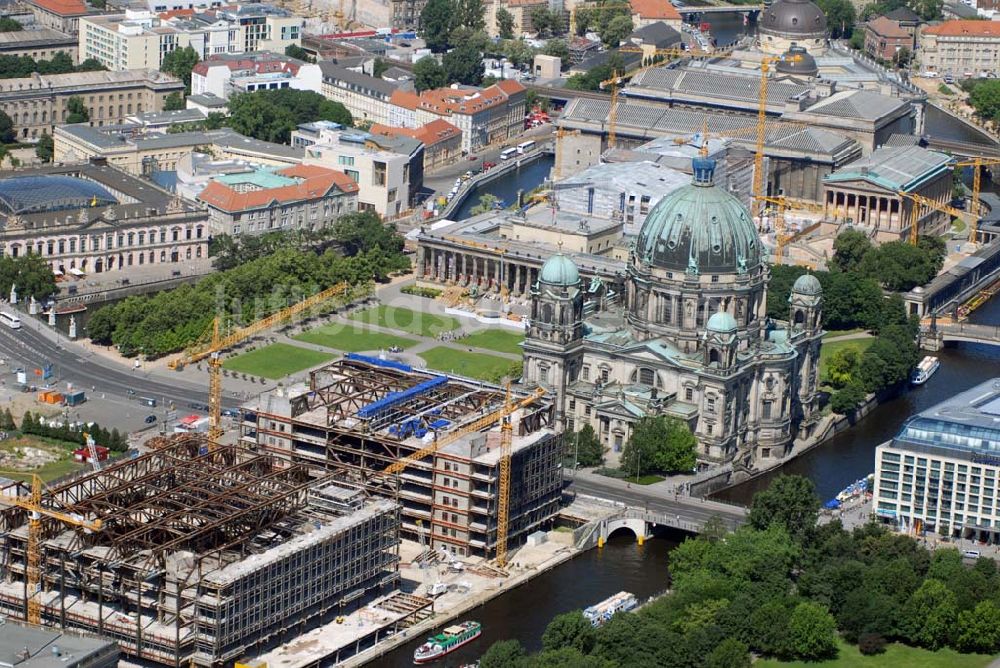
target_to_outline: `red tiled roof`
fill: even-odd
[[[375,124],[370,129],[370,133],[388,136],[407,136],[421,141],[425,147],[431,147],[438,143],[452,139],[461,135],[461,130],[443,119],[436,119],[418,128],[409,128]]]
[[[85,3],[81,0],[29,0],[35,5],[52,13],[63,16],[69,16],[87,14],[88,10]]]
[[[279,57],[228,59],[217,57],[210,57],[209,59],[198,62],[191,71],[205,77],[211,67],[227,67],[230,71],[247,70],[252,70],[257,73],[290,72],[293,76],[298,74],[300,65]]]
[[[517,93],[525,91],[527,89],[521,84],[515,80],[507,79],[503,79],[494,84],[508,95],[513,95]]]
[[[681,21],[681,16],[675,7],[667,0],[629,0],[633,14],[637,14],[643,19],[670,20]]]
[[[203,202],[229,212],[236,212],[266,206],[272,202],[285,203],[319,198],[324,196],[335,187],[344,193],[357,192],[359,188],[356,182],[342,172],[318,166],[301,164],[280,170],[276,173],[287,177],[303,179],[300,183],[281,187],[244,192],[239,192],[218,181],[211,181],[198,197]]]
[[[413,92],[395,89],[390,97],[390,104],[411,110],[416,110],[420,105],[420,97]]]
[[[950,20],[937,25],[924,28],[923,33],[932,35],[953,37],[962,36],[995,37],[1000,37],[1000,22],[981,20]]]
[[[194,9],[175,9],[159,13],[158,17],[164,20],[177,17],[189,17],[194,15],[195,11]]]
[[[867,23],[867,27],[876,34],[883,37],[894,38],[911,38],[913,33],[899,26],[899,22],[880,16]]]
[[[470,114],[505,103],[508,99],[510,94],[497,84],[485,88],[476,90],[457,88],[441,88],[422,92],[419,97],[420,108],[435,113],[447,115],[455,113]],[[511,82],[506,88],[514,92],[522,91],[526,89],[517,82]]]

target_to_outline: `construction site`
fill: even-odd
[[[338,480],[399,503],[402,535],[430,549],[458,556],[495,558],[501,566],[505,563],[507,543],[522,543],[527,535],[550,523],[558,512],[561,487],[561,435],[552,422],[552,404],[541,391],[508,390],[476,381],[419,370],[395,361],[348,353],[343,359],[311,372],[308,384],[267,392],[244,406],[241,444],[279,458],[292,467],[306,467],[318,474],[332,472]]]
[[[371,498],[364,491],[334,484],[330,475],[311,475],[305,466],[279,462],[271,455],[209,442],[204,435],[186,434],[160,440],[152,451],[48,488],[20,485],[0,499],[7,506],[0,511],[0,613],[12,618],[86,632],[115,641],[123,653],[135,659],[173,665],[220,665],[246,655],[251,649],[299,632],[306,623],[351,610],[397,588],[399,508],[391,499]]]

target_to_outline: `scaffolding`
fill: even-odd
[[[89,533],[42,518],[40,603],[43,623],[95,633],[115,640],[126,655],[166,664],[218,665],[238,657],[289,628],[393,586],[398,575],[396,550],[399,524],[398,506],[386,499],[362,499],[326,477],[316,478],[300,465],[278,466],[274,457],[231,446],[206,447],[204,435],[183,435],[162,444],[155,451],[79,477],[45,491],[43,503],[76,515],[102,518],[102,532]],[[0,512],[0,613],[24,620],[27,611],[26,560],[28,513],[15,507]]]
[[[432,548],[447,550],[461,556],[495,556],[497,545],[501,436],[499,423],[448,442],[435,452],[429,452],[436,439],[465,428],[504,406],[506,391],[498,386],[412,368],[402,363],[351,355],[311,373],[308,385],[266,393],[244,407],[241,442],[322,474],[333,472],[338,479],[398,502],[401,507],[401,533],[416,541],[429,538]],[[511,473],[509,540],[514,546],[557,514],[561,482],[559,432],[553,425],[551,400],[542,398],[512,414]],[[400,471],[385,471],[391,464],[424,450],[427,454]],[[532,394],[520,388],[512,394],[513,404]]]

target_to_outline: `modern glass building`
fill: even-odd
[[[884,521],[893,523],[902,531],[923,532],[1000,543],[1000,496],[996,493],[1000,476],[1000,377],[978,385],[910,418],[895,437],[877,447],[874,495],[876,514]]]

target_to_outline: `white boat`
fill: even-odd
[[[585,609],[583,612],[584,617],[595,627],[601,626],[611,619],[613,615],[619,612],[627,612],[633,610],[638,606],[638,602],[635,596],[628,592],[622,591],[596,604]]]
[[[911,375],[911,384],[916,385],[922,385],[937,371],[940,365],[939,358],[932,356],[926,356],[918,365]]]

